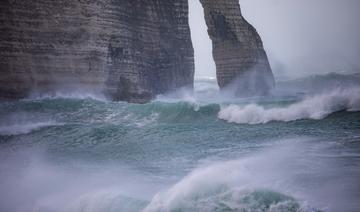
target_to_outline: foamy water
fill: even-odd
[[[245,124],[254,124],[267,123],[271,121],[285,121],[285,122],[303,119],[322,119],[335,112],[344,111],[342,110],[355,112],[360,110],[360,88],[349,88],[351,89],[335,90],[320,94],[308,97],[301,101],[288,106],[272,107],[267,108],[263,106],[255,104],[250,104],[242,106],[235,105],[223,106],[218,116],[221,119],[231,122]]]
[[[329,211],[357,211],[360,207],[357,198],[360,194],[360,177],[359,90],[357,86],[328,89],[320,93],[295,93],[283,95],[275,92],[271,97],[239,98],[219,92],[214,80],[203,80],[193,93],[185,90],[162,96],[150,103],[142,105],[106,101],[90,98],[75,98],[71,96],[0,103],[0,211],[22,212],[26,211],[41,212],[101,212],[122,211],[126,212],[155,211]]]
[[[62,124],[58,123],[49,121],[47,122],[35,122],[19,124],[11,124],[7,126],[0,126],[0,135],[6,136],[16,135],[27,134],[34,131],[38,130],[42,128],[61,125]]]

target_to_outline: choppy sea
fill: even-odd
[[[74,95],[60,94],[12,102],[0,101],[0,212],[77,212],[186,211],[242,211],[247,212],[274,211],[360,211],[360,82],[325,85],[330,81],[317,76],[312,84],[321,85],[324,89],[312,89],[302,81],[278,83],[278,88],[271,97],[239,98],[219,92],[214,79],[200,79],[196,81],[195,92],[180,91],[172,94],[160,96],[152,102],[143,105],[108,101],[102,97],[84,94]]]

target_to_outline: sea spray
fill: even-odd
[[[23,134],[27,134],[34,131],[39,130],[43,128],[62,125],[60,124],[62,123],[51,122],[53,121],[50,121],[46,122],[36,122],[28,123],[16,124],[5,126],[0,126],[0,135],[5,136],[19,135]]]
[[[144,212],[175,211],[197,211],[201,212],[214,211],[272,211],[277,212],[281,211],[294,212],[316,211],[304,202],[286,194],[298,195],[301,199],[303,195],[297,185],[293,185],[293,180],[297,178],[299,164],[294,159],[300,155],[306,155],[307,147],[301,144],[297,144],[298,140],[294,144],[282,146],[260,153],[255,156],[220,162],[214,162],[204,167],[200,167],[194,170],[169,189],[155,195],[150,204],[145,208]],[[306,194],[307,197],[312,194]]]
[[[61,122],[58,122],[47,116],[41,113],[31,113],[20,111],[22,112],[9,112],[0,114],[0,136],[9,136],[22,135],[26,134],[43,129],[44,128],[53,127],[63,125]]]
[[[82,211],[93,212],[106,212],[115,211],[138,212],[146,206],[148,200],[157,189],[161,188],[151,181],[149,177],[142,175],[128,167],[111,164],[98,166],[94,164],[79,160],[74,160],[66,166],[61,163],[50,162],[45,149],[40,149],[32,148],[15,151],[11,153],[7,152],[8,157],[4,158],[4,150],[0,150],[0,156],[3,163],[0,163],[0,188],[2,188],[0,202],[0,211],[25,212],[23,211],[40,212],[78,212]]]
[[[289,107],[311,97],[322,96],[315,93],[288,93],[284,96],[277,93],[268,98],[236,98],[216,93],[216,81],[203,81],[201,90],[182,98],[158,99],[146,104],[131,104],[123,102],[97,101],[91,98],[52,98],[5,102],[0,102],[0,127],[39,123],[64,123],[56,126],[44,126],[16,136],[0,136],[0,211],[68,212],[77,211],[107,212],[114,211],[141,211],[145,208],[160,211],[174,209],[229,211],[285,211],[293,211],[297,208],[306,209],[315,207],[329,212],[346,211],[358,211],[360,204],[357,198],[360,194],[359,127],[360,114],[356,106],[357,98],[348,101],[341,96],[337,100],[343,104],[328,105],[325,109],[333,112],[319,120],[295,120],[291,122],[277,121],[257,125],[229,123],[218,118],[220,110],[229,105],[243,107],[254,104],[264,109]],[[28,150],[27,157],[19,154]],[[338,112],[337,108],[348,108]],[[202,93],[210,94],[203,98]]]
[[[353,89],[336,90],[326,93],[305,98],[304,100],[290,105],[286,107],[278,107],[266,108],[263,106],[256,104],[250,104],[242,106],[232,104],[227,106],[223,106],[218,115],[219,118],[230,122],[242,124],[254,124],[267,123],[271,121],[283,121],[287,122],[302,119],[321,119],[332,113],[345,110],[348,111],[360,111],[360,88],[351,88]]]

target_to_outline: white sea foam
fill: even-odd
[[[6,126],[0,126],[0,135],[6,136],[15,135],[27,134],[34,131],[47,127],[60,125],[60,124],[55,122],[49,121],[45,122],[41,122],[27,123],[22,123],[14,124]]]
[[[143,127],[150,125],[156,122],[159,116],[159,113],[152,113],[150,116],[143,118],[135,122],[135,125],[140,128]]]
[[[295,200],[294,198],[286,195],[287,194],[303,196],[293,186],[291,182],[297,174],[298,164],[294,163],[294,159],[303,153],[306,147],[299,145],[282,147],[272,151],[262,153],[255,157],[250,157],[231,161],[214,163],[208,166],[202,167],[195,170],[185,177],[172,187],[166,191],[158,193],[153,199],[149,205],[145,208],[144,212],[164,211],[308,211],[305,202]]]
[[[330,92],[308,97],[299,102],[298,102],[286,107],[266,108],[256,104],[251,104],[243,106],[233,105],[223,106],[217,117],[219,118],[233,123],[246,124],[254,124],[267,123],[271,121],[283,121],[287,122],[302,119],[322,119],[332,113],[345,110],[348,111],[360,111],[360,88],[357,88],[334,90]]]
[[[335,163],[327,157],[319,157],[319,153],[331,149],[332,145],[320,143],[314,144],[314,140],[307,138],[282,140],[270,149],[230,161],[222,161],[216,162],[210,161],[205,165],[194,170],[169,189],[155,195],[149,205],[145,208],[143,212],[176,211],[266,211],[272,212],[279,211],[319,211],[314,208],[326,211],[350,211],[358,206],[351,201],[356,201],[353,192],[356,192],[356,179],[344,180],[340,179],[346,169],[340,165]],[[315,180],[309,176],[317,176]],[[329,179],[329,175],[334,177]]]
[[[62,89],[51,92],[33,92],[29,97],[29,99],[41,100],[42,99],[60,99],[58,98],[67,99],[93,99],[99,101],[108,101],[108,100],[105,95],[100,92],[93,91],[73,90],[67,91],[69,90],[60,90]]]

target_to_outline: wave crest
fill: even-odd
[[[30,123],[16,124],[8,126],[0,126],[0,135],[5,136],[10,136],[27,134],[34,131],[39,130],[46,127],[54,126],[58,126],[59,124],[54,122],[48,121],[50,122],[40,122]]]
[[[223,162],[195,170],[172,187],[168,191],[157,193],[143,212],[169,211],[240,211],[285,211],[289,212],[294,211],[312,211],[314,210],[299,202],[294,198],[276,191],[262,188],[271,188],[274,184],[274,180],[279,178],[272,178],[272,176],[264,176],[265,170],[259,172],[253,167],[264,159],[258,158]]]
[[[163,205],[160,203],[153,203],[145,209],[145,212],[158,211],[197,211],[201,212],[214,211],[257,211],[280,212],[293,212],[304,211],[296,200],[291,197],[269,190],[246,190],[244,191],[236,189],[230,189],[228,190],[220,191],[217,193],[197,197],[195,196],[190,199],[185,198],[182,204],[177,204],[173,206]]]
[[[247,124],[256,124],[267,123],[271,121],[285,121],[285,122],[303,119],[322,119],[335,112],[342,111],[360,111],[360,88],[353,88],[351,89],[335,90],[331,92],[313,96],[306,98],[303,100],[286,107],[268,108],[255,104],[250,104],[245,106],[231,105],[222,107],[217,117],[232,123]]]

